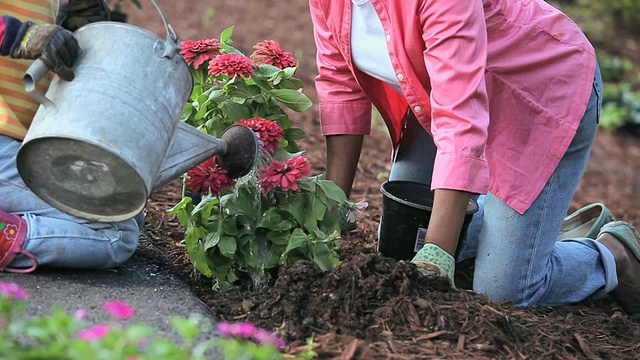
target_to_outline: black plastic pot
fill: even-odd
[[[383,194],[383,213],[381,218],[378,250],[382,255],[394,258],[398,260],[411,260],[422,246],[430,218],[433,202],[433,193],[428,185],[410,181],[387,181],[380,186]],[[477,201],[470,199],[460,236],[460,242],[465,238],[468,226],[474,214],[478,209]]]

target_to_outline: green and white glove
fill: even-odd
[[[438,277],[447,278],[452,288],[455,288],[454,279],[455,265],[455,261],[454,257],[437,245],[432,243],[425,243],[421,249],[416,254],[412,260],[424,275],[430,277]]]

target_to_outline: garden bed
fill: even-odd
[[[179,183],[174,182],[153,193],[147,209],[145,235],[169,258],[196,293],[219,320],[248,321],[275,331],[288,342],[287,352],[293,353],[311,337],[319,358],[365,359],[474,358],[637,358],[640,351],[640,324],[630,322],[615,304],[606,297],[595,304],[579,304],[557,308],[518,309],[506,304],[494,303],[470,291],[472,263],[465,263],[457,268],[457,291],[444,290],[442,284],[432,283],[417,275],[414,266],[376,254],[376,234],[382,206],[382,197],[379,188],[389,170],[389,142],[382,128],[375,126],[373,134],[366,139],[351,200],[366,200],[371,204],[355,231],[343,237],[340,253],[342,264],[331,271],[321,273],[305,261],[281,270],[271,287],[255,290],[251,284],[235,287],[224,293],[212,291],[211,280],[195,272],[180,242],[184,234],[177,220],[165,212],[180,199]],[[217,37],[223,29],[235,25],[234,46],[250,53],[252,44],[265,39],[278,40],[283,48],[294,53],[299,62],[298,77],[307,85],[305,91],[315,103],[313,77],[315,73],[314,47],[307,1],[270,2],[223,1],[215,4],[215,12],[209,23],[204,15],[211,5],[206,2],[161,0],[159,4],[182,40]],[[616,217],[640,225],[637,197],[640,190],[640,140],[629,134],[600,131],[586,173],[572,204],[571,210],[592,202],[601,201],[611,208]],[[292,121],[310,136],[299,143],[318,174],[324,171],[324,141],[319,132],[317,107],[302,114],[292,114]],[[153,8],[146,5],[144,12],[130,11],[130,22],[163,35],[162,21],[149,15]]]

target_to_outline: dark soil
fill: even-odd
[[[606,298],[594,303],[552,308],[520,309],[507,304],[490,302],[487,298],[470,291],[472,262],[464,263],[457,269],[456,292],[418,276],[413,265],[376,254],[376,233],[382,206],[382,198],[379,188],[389,169],[389,142],[383,128],[377,127],[366,140],[352,195],[353,200],[367,200],[371,205],[353,233],[344,236],[340,253],[342,264],[329,272],[321,272],[305,261],[280,270],[274,285],[260,291],[240,286],[223,293],[211,290],[211,280],[195,272],[181,243],[183,233],[176,219],[165,213],[180,199],[179,183],[174,182],[153,193],[148,208],[145,234],[169,259],[219,320],[253,322],[262,327],[274,330],[288,341],[287,353],[296,353],[311,336],[319,358],[326,359],[537,358],[574,359],[640,359],[640,323],[631,323],[611,299]],[[233,25],[235,46],[247,52],[259,41],[270,39],[279,41],[284,49],[293,52],[300,63],[298,75],[307,86],[305,90],[314,101],[313,78],[315,72],[314,47],[306,0],[280,1],[249,1],[243,0],[210,2],[159,0],[159,4],[182,40],[218,37],[222,30]],[[640,225],[637,197],[640,189],[640,139],[626,133],[612,133],[600,131],[588,167],[571,207],[571,211],[592,202],[601,201],[609,206],[616,217]],[[292,114],[292,120],[310,136],[300,144],[313,164],[316,174],[324,171],[324,141],[320,134],[316,107],[303,114]],[[153,7],[144,3],[143,12],[130,7],[130,22],[165,37],[164,28]],[[216,11],[209,23],[204,15],[210,6]],[[606,51],[606,44],[596,45]]]

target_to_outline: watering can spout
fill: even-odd
[[[245,175],[252,169],[257,157],[257,139],[254,132],[246,126],[234,125],[228,128],[219,139],[205,133],[181,121],[177,125],[166,155],[161,165],[154,189],[159,188],[213,156],[216,156],[218,164],[228,172],[229,176],[235,178]]]

